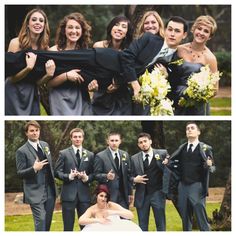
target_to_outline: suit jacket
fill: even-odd
[[[83,148],[82,151],[82,155],[80,165],[78,169],[78,162],[72,146],[59,152],[59,157],[56,162],[55,171],[55,177],[63,181],[63,184],[61,193],[61,197],[62,201],[74,201],[78,192],[78,197],[81,202],[90,202],[91,197],[90,196],[89,187],[89,183],[93,181],[94,177],[93,171],[94,155],[93,153]],[[75,167],[79,171],[85,171],[89,178],[87,182],[83,183],[81,179],[76,178],[73,180],[68,179],[72,168],[74,171]]]
[[[119,194],[119,169],[118,171],[111,152],[109,148],[107,148],[103,151],[102,151],[96,155],[95,160],[94,170],[96,178],[96,180],[100,183],[108,184],[106,185],[108,186],[111,196],[111,200],[115,202],[117,202]],[[130,177],[130,161],[128,153],[124,151],[119,149],[118,152],[119,152],[120,160],[120,167],[122,172],[123,178],[122,180],[123,182],[125,198],[127,205],[129,205],[128,196],[133,194],[132,193],[132,189],[131,185],[129,181]],[[107,180],[107,174],[111,169],[114,171],[115,175],[115,179],[113,180]]]
[[[121,61],[123,72],[123,76],[126,80],[130,82],[131,81],[137,80],[137,77],[144,73],[147,66],[160,51],[163,45],[164,41],[161,37],[158,36],[150,33],[145,33],[142,37],[138,39],[133,41],[128,48],[121,52]]]
[[[137,176],[138,175],[144,175],[143,157],[143,153],[141,152],[139,152],[131,157],[131,173],[132,175],[131,180],[133,183],[133,178]],[[145,185],[143,184],[136,183],[135,185],[136,189],[135,194],[134,206],[139,208],[142,207],[144,201],[145,195]],[[153,149],[153,154],[154,154],[153,158],[155,158],[157,167],[163,171],[164,170],[164,166],[162,163],[162,161],[166,158],[168,154],[167,150],[163,149]]]
[[[215,170],[214,160],[213,158],[212,147],[202,142],[199,142],[200,148],[200,154],[205,164],[201,167],[204,169],[202,185],[203,185],[203,195],[206,196],[208,195],[209,177],[209,173],[212,172],[212,174]],[[180,160],[181,162],[181,153],[184,147],[185,148],[187,144],[188,143],[183,143],[185,144],[180,145],[178,149],[171,155],[169,165],[168,163],[168,168],[175,173],[175,175],[179,176],[180,177],[176,179],[178,180],[180,179],[181,171]],[[206,162],[208,158],[209,156],[213,162],[213,166],[209,167],[207,166]]]
[[[37,158],[37,152],[29,142],[27,142],[17,150],[16,155],[16,163],[17,173],[23,180],[24,202],[30,204],[35,204],[41,202],[42,199],[44,194],[45,188],[45,174],[41,171],[35,172],[33,168],[34,163]],[[54,193],[56,197],[56,188],[54,180],[54,176],[53,165],[50,151],[48,143],[47,143],[43,141],[39,141],[43,151],[45,154],[48,161],[52,178]]]

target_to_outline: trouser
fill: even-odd
[[[54,208],[55,204],[55,197],[54,192],[51,186],[49,185],[45,187],[45,192],[43,198],[41,202],[36,204],[30,204],[30,205],[32,212],[34,221],[35,231],[49,231],[50,229],[53,213]]]
[[[201,182],[197,182],[190,184],[185,184],[181,181],[178,188],[178,205],[180,212],[182,220],[183,230],[186,231],[191,231],[192,229],[192,223],[193,213],[195,213],[200,231],[210,231],[210,229],[207,217],[205,206],[205,196],[203,196],[203,189],[202,184]]]

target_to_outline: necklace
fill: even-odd
[[[205,45],[203,49],[204,50],[197,50],[193,49],[192,44],[193,43],[190,43],[189,48],[189,53],[191,54],[193,61],[195,61],[204,55],[204,54],[206,50]]]

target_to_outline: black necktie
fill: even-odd
[[[143,163],[144,163],[144,170],[146,170],[148,168],[149,164],[149,159],[148,161],[149,155],[150,154],[145,154],[145,159]]]
[[[40,161],[44,160],[45,158],[45,156],[40,146],[39,145],[38,143],[37,146],[37,154]]]
[[[119,158],[117,153],[115,153],[115,163],[118,170],[119,170]]]
[[[192,153],[192,150],[193,144],[190,144],[187,152],[190,153]]]
[[[78,169],[80,167],[80,163],[81,161],[80,156],[80,152],[78,148],[76,154],[78,165]]]

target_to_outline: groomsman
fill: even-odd
[[[132,200],[132,189],[131,185],[129,181],[130,175],[130,165],[129,156],[127,152],[119,149],[121,142],[121,135],[118,133],[109,133],[107,139],[107,143],[108,147],[104,150],[98,153],[95,158],[95,164],[94,169],[96,177],[100,184],[106,184],[108,187],[111,197],[110,196],[111,201],[115,202],[127,209],[129,208],[129,205]]]
[[[32,212],[34,221],[35,231],[49,231],[50,229],[53,213],[55,203],[56,193],[56,189],[54,179],[54,175],[51,155],[48,143],[43,141],[39,140],[40,134],[40,124],[36,121],[28,121],[25,126],[25,133],[27,138],[28,138],[27,142],[16,151],[16,163],[17,173],[23,180],[24,197],[23,201],[30,205]]]
[[[72,145],[64,150],[60,151],[59,156],[56,163],[55,172],[55,177],[63,181],[62,189],[61,193],[62,207],[62,214],[64,227],[64,231],[73,231],[75,218],[75,208],[77,211],[78,218],[85,212],[90,205],[91,199],[89,185],[94,179],[93,169],[94,159],[94,154],[86,149],[82,146],[84,139],[84,131],[79,128],[75,128],[70,131],[70,137]],[[81,230],[84,226],[80,226]]]
[[[208,195],[209,175],[210,172],[214,172],[215,169],[212,151],[212,147],[204,143],[199,141],[199,137],[201,132],[198,126],[195,122],[188,122],[186,126],[186,132],[187,142],[179,146],[179,148],[171,155],[170,160],[170,167],[178,174],[180,178],[180,182],[178,188],[178,205],[182,220],[183,230],[186,231],[192,231],[192,225],[193,213],[195,213],[197,220],[198,226],[201,231],[210,231],[210,228],[206,212],[205,206],[206,196]]]
[[[168,163],[168,155],[167,150],[163,149],[153,149],[151,145],[152,145],[152,140],[150,134],[146,133],[140,133],[138,137],[138,146],[141,151],[131,157],[131,166],[132,180],[135,186],[135,195],[134,206],[136,207],[138,215],[139,225],[143,231],[148,231],[150,207],[152,207],[157,230],[160,231],[166,231],[166,224],[165,209],[166,199],[165,194],[161,191],[163,186],[163,177],[164,165]]]

